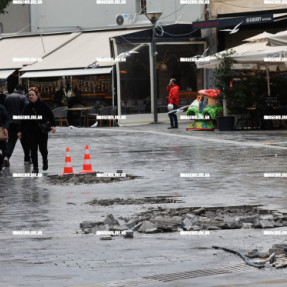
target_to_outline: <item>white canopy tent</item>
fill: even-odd
[[[267,39],[271,46],[287,46],[287,31],[282,31],[284,32],[280,32],[273,35],[268,36]]]
[[[266,70],[267,80],[268,96],[270,96],[270,90],[269,71],[287,71],[287,44],[283,46],[269,46],[268,38],[273,36],[268,33],[264,32],[260,34],[250,38],[243,40],[248,43],[246,43],[221,52],[217,53],[213,56],[208,56],[204,58],[201,58],[196,61],[195,62],[198,68],[214,69],[218,66],[222,59],[224,54],[234,51],[235,53],[227,57],[229,57],[235,60],[234,69],[249,69]],[[247,65],[244,67],[245,63]],[[287,36],[287,30],[286,33]]]

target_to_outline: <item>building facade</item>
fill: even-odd
[[[7,33],[30,32],[31,30],[31,9],[30,5],[20,5],[11,3],[7,8],[7,13],[0,15],[0,33]]]
[[[45,35],[52,33],[91,31],[102,31],[108,35],[108,31],[127,29],[127,33],[132,27],[147,28],[145,32],[138,32],[135,37],[121,36],[112,39],[107,36],[104,41],[110,43],[111,57],[116,57],[123,53],[136,49],[136,53],[127,57],[125,62],[116,64],[114,82],[115,90],[112,98],[116,99],[119,113],[143,113],[152,114],[156,108],[160,112],[166,112],[167,95],[166,86],[171,78],[176,78],[181,88],[182,105],[188,104],[198,89],[205,88],[204,77],[204,71],[196,69],[195,64],[190,62],[181,62],[180,58],[188,58],[202,54],[206,47],[205,40],[201,38],[200,30],[193,30],[192,22],[203,19],[206,5],[196,4],[182,4],[178,1],[170,0],[126,0],[126,4],[98,4],[104,1],[88,0],[83,1],[73,0],[43,0],[41,4],[24,5],[25,9],[30,8],[30,29],[32,34]],[[145,14],[151,12],[158,12],[163,13],[157,23],[158,27],[155,34],[157,58],[156,71],[152,69],[152,38],[153,30],[152,25]],[[49,59],[57,54],[56,50],[49,56],[43,56],[43,71],[66,69],[63,58],[58,62],[57,66],[48,66]],[[158,87],[158,99],[157,108],[153,104],[153,87],[156,83]],[[93,58],[87,66],[93,64],[100,55],[95,48],[92,52]],[[40,71],[39,63],[33,63],[30,70]],[[153,82],[153,72],[157,73],[158,83]],[[77,57],[85,57],[81,53],[81,49],[79,46]],[[69,47],[67,42],[59,51]],[[8,32],[18,32],[18,28]],[[20,9],[19,5],[12,7]],[[76,60],[71,57],[70,62]],[[46,49],[45,38],[43,42]],[[13,18],[12,12],[9,18]],[[76,43],[75,39],[70,43]]]
[[[40,30],[45,31],[68,29],[89,29],[103,27],[133,26],[136,25],[151,24],[144,14],[147,12],[162,12],[160,23],[190,23],[195,20],[200,18],[203,10],[201,5],[181,5],[180,1],[168,0],[125,0],[126,4],[97,4],[105,1],[86,0],[84,1],[72,0],[51,0],[43,1],[43,5],[31,5],[31,30],[35,32]]]

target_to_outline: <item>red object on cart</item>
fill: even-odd
[[[220,90],[214,89],[211,89],[207,90],[199,90],[198,93],[209,97],[215,98],[219,97],[220,93],[221,93]]]

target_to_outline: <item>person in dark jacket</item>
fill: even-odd
[[[0,128],[1,126],[4,130],[4,134],[7,136],[8,136],[9,118],[9,116],[4,106],[0,104]],[[2,172],[3,156],[4,153],[5,155],[5,151],[6,141],[0,141],[0,173]]]
[[[4,103],[6,98],[6,94],[3,93],[3,89],[4,88],[0,87],[0,104],[3,105],[4,105]]]
[[[178,109],[179,103],[179,93],[180,87],[177,85],[176,80],[177,79],[171,78],[169,84],[167,87],[167,90],[169,94],[168,103],[169,105],[173,105],[173,110],[174,110]],[[178,121],[176,113],[175,112],[169,114],[170,120],[170,126],[168,129],[178,128]]]
[[[33,165],[33,173],[39,173],[38,162],[38,148],[39,148],[43,161],[43,170],[48,170],[48,133],[43,133],[41,130],[40,125],[49,121],[52,127],[52,132],[55,133],[56,131],[56,125],[54,117],[50,107],[44,102],[40,100],[40,95],[38,89],[35,87],[31,87],[29,90],[29,104],[24,108],[23,116],[39,116],[43,119],[25,120],[21,120],[20,129],[18,136],[20,139],[24,135],[28,140],[29,146],[31,149],[31,154]]]
[[[8,132],[9,132],[9,137],[6,149],[4,161],[4,166],[11,166],[9,161],[11,157],[15,147],[18,138],[17,134],[19,131],[20,120],[14,118],[17,116],[22,115],[24,108],[29,102],[27,98],[23,93],[24,89],[20,84],[15,88],[15,92],[7,96],[5,100],[4,105],[8,113],[10,121]],[[23,138],[21,139],[21,143],[24,153],[24,160],[25,164],[30,164],[30,152],[27,141]]]

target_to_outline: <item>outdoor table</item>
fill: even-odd
[[[264,116],[271,115],[275,115],[279,113],[281,116],[280,112],[283,112],[282,114],[283,116],[284,111],[285,107],[265,107],[261,108],[251,107],[247,107],[246,110],[250,111],[251,115],[251,119],[252,118],[254,122],[257,121],[259,121],[259,128],[262,129],[274,129],[274,121],[278,121],[280,122],[280,126],[286,127],[284,120],[276,120],[274,119],[264,120]]]
[[[88,111],[93,109],[95,107],[91,106],[89,107],[80,107],[68,108],[68,111],[72,111],[79,112],[80,116],[79,114],[80,122],[80,127],[82,124],[82,119],[81,121],[82,112],[84,111]]]

